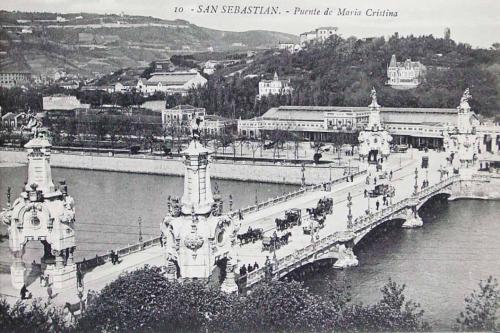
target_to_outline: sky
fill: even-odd
[[[432,34],[437,37],[443,37],[445,27],[451,28],[451,38],[457,41],[468,43],[475,47],[489,47],[496,42],[500,42],[500,0],[331,0],[214,0],[208,1],[174,0],[25,0],[1,0],[0,8],[5,10],[38,11],[65,13],[87,12],[92,13],[113,13],[118,14],[122,11],[126,14],[152,16],[165,19],[183,19],[199,26],[228,31],[267,30],[284,32],[298,35],[302,32],[309,31],[320,26],[336,26],[342,36],[347,37],[353,35],[357,37],[390,36],[396,31],[401,35],[422,35]],[[223,5],[244,6],[278,6],[281,14],[275,15],[241,15],[220,13]],[[323,14],[327,7],[337,12],[339,8],[361,11],[361,16],[315,15],[292,15],[296,7],[307,10],[318,8]],[[397,17],[370,17],[365,14],[367,9],[397,11]],[[200,6],[219,5],[218,14],[197,13],[196,9]],[[176,7],[182,7],[183,12],[175,11]]]

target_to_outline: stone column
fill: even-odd
[[[75,247],[71,247],[69,250],[69,253],[66,264],[67,266],[72,265],[73,265],[74,261],[74,255],[73,253],[75,249]]]
[[[238,291],[238,287],[235,281],[235,277],[234,272],[235,266],[234,261],[232,258],[228,258],[228,260],[226,266],[226,277],[221,286],[221,291],[228,293],[233,293]]]
[[[64,267],[64,264],[63,251],[55,251],[56,253],[56,269],[60,269]]]
[[[25,265],[22,258],[24,249],[20,251],[18,251],[12,252],[13,263],[12,263],[10,268],[11,272],[11,281],[14,288],[20,290],[23,286],[25,283],[25,272],[26,270]]]
[[[173,281],[177,280],[177,268],[173,260],[167,259],[166,266],[165,277],[166,277],[168,281]]]

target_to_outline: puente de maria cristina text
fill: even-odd
[[[499,177],[479,171],[478,162],[480,140],[473,122],[474,114],[469,106],[470,92],[466,90],[457,108],[456,121],[444,132],[444,151],[419,151],[411,148],[411,158],[398,163],[390,148],[392,139],[381,120],[376,91],[372,89],[368,124],[359,135],[359,154],[362,167],[337,179],[302,186],[299,190],[241,209],[234,209],[232,201],[224,204],[219,190],[212,191],[210,173],[212,152],[205,146],[199,136],[201,119],[192,118],[189,146],[181,153],[185,170],[182,197],[169,196],[161,201],[166,215],[159,223],[159,237],[149,239],[104,255],[78,262],[73,261],[73,254],[78,245],[78,237],[75,233],[75,203],[63,181],[58,187],[53,184],[50,163],[50,146],[46,132],[35,130],[33,137],[26,145],[28,164],[27,181],[20,196],[11,203],[10,199],[1,214],[1,221],[8,226],[10,248],[12,255],[11,278],[13,287],[17,289],[27,286],[34,296],[44,296],[42,284],[29,283],[25,275],[23,252],[27,241],[39,241],[43,243],[42,275],[58,292],[55,301],[65,302],[76,297],[73,290],[78,287],[99,290],[123,272],[132,270],[147,264],[161,266],[167,279],[183,281],[200,280],[209,282],[219,277],[221,290],[230,293],[250,291],[259,281],[283,278],[306,265],[321,261],[331,262],[333,267],[341,269],[359,265],[354,246],[377,227],[389,221],[401,221],[402,228],[417,228],[424,225],[418,210],[433,198],[439,196],[453,200],[465,198],[498,199]],[[116,266],[116,256],[121,259]]]

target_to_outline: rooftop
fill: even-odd
[[[51,96],[47,96],[43,97],[43,111],[52,110],[73,110],[79,108],[89,108],[89,104],[82,104],[75,96],[59,95],[55,95]]]
[[[457,110],[449,108],[410,108],[380,107],[380,114],[383,122],[396,124],[400,123],[405,124],[433,124],[456,123],[457,119]],[[369,107],[322,106],[281,106],[269,109],[262,117],[263,120],[283,120],[316,121],[320,122],[324,120],[326,112],[343,112],[364,113],[370,111]]]
[[[155,73],[147,80],[147,84],[153,84],[155,85],[161,82],[162,84],[169,85],[183,85],[200,74],[197,72],[171,72],[169,73]]]
[[[155,111],[161,111],[165,109],[166,109],[166,101],[164,100],[150,100],[152,101],[147,101],[142,104],[141,107],[147,109],[149,109]]]

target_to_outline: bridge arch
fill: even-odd
[[[430,202],[437,198],[449,198],[451,195],[451,191],[445,189],[440,191],[421,199],[417,205],[417,210],[419,210]]]

